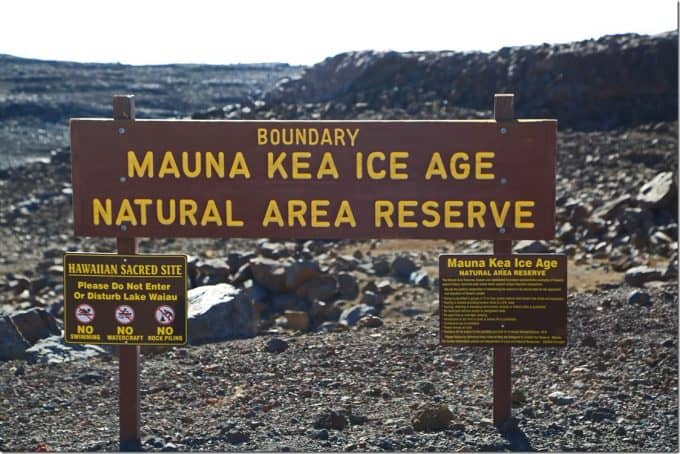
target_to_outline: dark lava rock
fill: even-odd
[[[338,291],[341,298],[348,300],[353,300],[358,296],[359,292],[359,288],[357,280],[352,274],[346,273],[340,273],[337,275],[338,287]]]
[[[587,408],[584,414],[584,417],[589,420],[596,422],[602,421],[606,419],[615,419],[615,413],[613,409],[607,408]]]
[[[628,297],[628,303],[632,305],[651,306],[651,299],[650,294],[646,292],[641,290],[633,290]]]
[[[416,431],[435,431],[447,429],[453,417],[452,413],[446,405],[438,404],[428,404],[416,410],[411,419],[412,425]]]
[[[272,259],[260,257],[256,257],[250,261],[250,267],[252,274],[254,280],[268,290],[274,293],[282,293],[286,291],[286,267],[279,261]]]
[[[376,315],[377,311],[376,307],[371,306],[363,304],[354,306],[344,310],[341,314],[338,321],[340,323],[345,324],[348,326],[354,326],[358,323],[360,319],[369,315]]]
[[[416,270],[410,274],[409,279],[409,283],[413,285],[425,288],[430,288],[430,281],[429,276],[426,271],[420,270]]]
[[[287,350],[289,344],[285,340],[278,338],[270,338],[265,344],[265,351],[272,353],[281,353]]]
[[[435,386],[432,382],[428,381],[421,381],[416,384],[416,387],[417,391],[428,395],[434,395],[436,391],[436,387]]]
[[[377,328],[383,326],[383,320],[379,317],[372,315],[367,315],[359,320],[358,325],[362,328]]]
[[[316,429],[329,429],[342,430],[348,425],[348,420],[346,416],[342,413],[338,411],[334,410],[325,410],[320,413],[316,415],[314,419],[313,426]]]
[[[0,320],[0,360],[8,360],[22,358],[24,355],[26,350],[30,345],[21,335],[16,329],[8,317],[2,317]]]
[[[662,280],[664,272],[662,270],[643,265],[628,269],[624,276],[625,282],[634,287],[642,287],[646,282]]]
[[[43,308],[32,308],[28,310],[16,313],[10,316],[12,322],[17,329],[26,340],[32,344],[39,340],[55,335],[62,334],[57,326],[55,318]]]
[[[289,290],[293,291],[299,288],[302,284],[311,279],[319,276],[321,273],[319,266],[316,262],[309,260],[298,261],[290,265],[285,272],[285,284],[288,289]]]
[[[544,253],[551,252],[551,249],[548,243],[544,241],[532,240],[522,240],[517,242],[513,249],[514,253]]]
[[[233,429],[223,435],[229,444],[239,444],[247,442],[250,440],[250,433],[237,429]]]
[[[637,197],[638,201],[644,206],[652,208],[671,208],[677,200],[677,189],[674,180],[673,172],[661,172],[650,181],[641,187]]]
[[[415,271],[417,267],[413,260],[407,256],[397,256],[393,261],[391,265],[391,269],[392,273],[398,277],[403,279],[407,279],[410,277],[411,273]]]

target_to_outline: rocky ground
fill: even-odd
[[[622,115],[614,122],[601,121],[606,110],[654,102],[656,92],[602,100],[582,124],[568,115],[558,134],[556,239],[549,242],[515,242],[515,252],[561,252],[569,256],[568,347],[560,349],[513,348],[514,419],[499,430],[491,424],[491,349],[438,346],[437,256],[443,252],[490,252],[491,242],[402,240],[326,241],[247,239],[140,239],[140,252],[184,253],[190,255],[190,300],[202,299],[207,285],[217,290],[228,314],[217,332],[189,328],[192,346],[145,349],[142,358],[142,438],[144,450],[441,451],[549,450],[554,451],[678,451],[677,117],[658,114],[639,118]],[[66,348],[59,339],[63,315],[62,256],[65,251],[115,251],[114,239],[74,238],[71,226],[70,156],[67,148],[54,148],[49,159],[0,169],[0,402],[0,451],[44,451],[117,450],[117,357],[113,348]],[[435,69],[476,71],[485,64],[508,71],[508,60],[528,71],[543,57],[555,71],[577,58],[603,54],[606,62],[662,60],[678,34],[650,40],[633,35],[559,46],[515,49],[469,56],[448,53],[340,55],[307,70],[300,78],[281,82],[257,99],[248,95],[193,113],[193,118],[490,118],[491,112],[472,98],[443,91]],[[557,89],[577,90],[578,81],[546,71],[544,78],[564,81],[546,95],[545,110]],[[487,96],[490,106],[493,91],[508,81],[499,75]],[[635,82],[642,76],[636,72],[618,77]]]
[[[51,149],[68,145],[68,119],[74,117],[112,117],[112,95],[134,93],[137,101],[139,118],[170,118],[181,117],[208,106],[258,99],[284,77],[297,77],[303,68],[280,63],[239,65],[177,65],[137,66],[118,64],[89,64],[35,60],[0,55],[0,151],[0,168],[16,165],[30,159],[45,159]]]

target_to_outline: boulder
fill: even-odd
[[[254,280],[268,290],[274,293],[282,293],[286,291],[286,266],[276,260],[258,257],[250,261],[250,267],[252,274]]]
[[[426,271],[420,270],[416,270],[411,273],[409,277],[409,283],[415,286],[426,288],[430,288],[430,281],[429,276]]]
[[[447,429],[453,417],[453,415],[448,406],[441,404],[426,404],[415,411],[411,419],[413,427],[416,431],[425,431],[427,432]]]
[[[352,274],[346,273],[339,273],[337,276],[338,285],[338,289],[341,298],[349,300],[353,300],[358,296],[359,292],[359,288],[357,280]]]
[[[308,330],[310,325],[310,317],[308,313],[304,311],[285,310],[283,317],[283,326],[287,329],[304,332]]]
[[[335,410],[325,410],[315,415],[313,423],[313,427],[316,429],[328,429],[342,430],[348,425],[348,420],[343,412]]]
[[[199,283],[205,285],[210,285],[228,281],[229,277],[231,273],[231,269],[227,262],[219,258],[215,258],[202,261],[196,262],[197,278]]]
[[[414,272],[417,268],[416,264],[414,263],[412,259],[406,256],[397,256],[393,261],[390,268],[393,274],[398,277],[405,280],[409,278],[412,272]]]
[[[26,350],[25,355],[26,359],[31,362],[45,364],[50,364],[89,359],[96,356],[108,354],[107,350],[103,347],[97,345],[83,344],[66,344],[60,334],[42,339]]]
[[[296,294],[301,298],[311,301],[319,300],[326,301],[332,301],[338,293],[338,282],[334,277],[327,275],[321,275],[323,276],[316,277],[304,283],[297,289]]]
[[[626,283],[635,287],[642,287],[646,282],[663,280],[664,270],[642,265],[628,269],[625,273],[624,278]]]
[[[547,242],[538,240],[522,240],[517,242],[513,249],[513,253],[546,253],[551,252],[550,246]]]
[[[55,335],[60,335],[61,331],[57,326],[55,317],[42,308],[32,308],[27,310],[15,313],[10,317],[12,322],[16,328],[29,343],[33,344],[40,339],[46,338]]]
[[[190,344],[197,344],[214,341],[252,337],[257,334],[258,318],[247,293],[228,284],[223,283],[218,285],[202,286],[189,290],[188,295],[189,304],[188,325],[188,338]]]
[[[643,206],[656,209],[671,208],[675,203],[677,199],[677,189],[674,180],[673,172],[662,172],[658,174],[651,180],[641,187],[637,196],[638,202]]]
[[[288,342],[282,339],[274,337],[267,340],[264,347],[265,351],[272,353],[281,353],[287,350],[289,346]]]
[[[342,312],[339,318],[338,322],[350,326],[354,326],[358,323],[360,319],[369,315],[377,315],[378,311],[376,307],[370,306],[365,304],[361,304],[346,309]]]
[[[2,317],[0,320],[0,360],[2,361],[23,358],[26,350],[31,345],[21,335],[13,325],[9,317]]]
[[[285,273],[285,285],[288,290],[294,291],[299,288],[302,284],[311,279],[320,276],[321,272],[317,263],[310,260],[306,260],[302,261],[297,261],[286,268]]]
[[[649,306],[652,304],[650,294],[641,290],[637,289],[631,292],[628,297],[628,303],[631,305]]]

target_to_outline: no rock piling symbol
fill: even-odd
[[[175,313],[173,308],[167,305],[161,305],[156,309],[155,313],[155,317],[159,324],[164,325],[171,325],[175,318]]]
[[[134,310],[131,306],[127,305],[121,305],[116,308],[115,313],[115,317],[118,323],[126,325],[131,323],[134,319],[135,314]]]

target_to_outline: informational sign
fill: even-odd
[[[548,239],[554,236],[556,133],[556,120],[478,121],[313,121],[186,121],[75,119],[71,121],[71,137],[74,229],[77,236],[122,237],[247,237],[294,238],[349,238]]]
[[[170,345],[182,345],[187,343],[187,274],[186,255],[131,255],[76,253],[66,253],[64,257],[64,334],[66,343],[87,344]]]
[[[440,343],[444,345],[471,346],[530,346],[553,347],[566,346],[567,334],[567,268],[565,255],[551,254],[487,255],[447,255],[439,256],[440,288]]]

